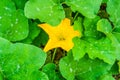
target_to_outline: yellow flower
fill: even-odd
[[[73,27],[70,25],[70,20],[66,18],[65,19],[64,18],[58,26],[54,26],[54,27],[48,24],[39,24],[38,26],[42,28],[49,36],[49,39],[44,49],[45,53],[46,52],[54,48],[60,47],[65,50],[68,51],[74,46],[74,43],[72,41],[73,38],[77,36],[80,36],[80,33],[78,31],[74,31]]]

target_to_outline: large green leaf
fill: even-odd
[[[108,0],[107,5],[107,12],[109,13],[110,17],[109,17],[112,22],[113,23],[115,28],[116,28],[116,30],[120,32],[120,22],[119,24],[120,20],[120,12],[119,14],[120,10],[120,1],[118,0]]]
[[[108,71],[109,71],[109,70],[111,67],[112,66],[108,64],[103,62],[102,60],[97,59],[93,59],[93,60],[89,58],[88,57],[87,55],[82,58],[78,61],[75,61],[72,56],[73,55],[69,53],[67,53],[71,55],[69,55],[61,59],[59,65],[61,73],[65,79],[70,80],[76,80],[74,79],[79,80],[97,80],[98,78],[99,77]]]
[[[87,52],[90,58],[93,58],[91,59],[98,57],[99,59],[103,59],[104,61],[108,63],[113,64],[116,58],[116,56],[115,49],[113,45],[113,41],[109,40],[111,39],[105,38],[104,39],[105,35],[103,35],[103,34],[98,31],[100,31],[107,35],[108,38],[108,36],[112,31],[112,27],[110,23],[105,19],[100,19],[96,17],[97,18],[91,19],[85,19],[84,23],[85,27],[85,35],[87,39],[88,37],[88,44],[86,45],[87,47]]]
[[[0,38],[0,43],[1,41],[0,46],[0,72],[2,72],[7,79],[12,80],[16,80],[14,79],[21,80],[22,77],[23,79],[24,80],[29,80],[29,79],[28,75],[29,77],[33,71],[37,70],[42,67],[43,64],[45,63],[46,55],[41,49],[36,47],[32,45],[30,45],[19,43],[13,44],[6,40],[2,38]]]
[[[41,20],[42,22],[46,22],[50,24],[55,25],[59,24],[61,20],[65,17],[63,7],[62,8],[61,4],[56,4],[54,1],[50,0],[30,0],[26,3],[25,7],[25,11],[24,9],[25,14],[28,18],[37,19]]]
[[[24,15],[22,10],[16,10],[15,7],[14,3],[10,0],[1,0],[0,5],[0,36],[1,36],[10,40],[11,41],[16,41],[21,40],[27,37],[28,33],[28,21],[26,17]]]
[[[91,18],[95,18],[96,15],[100,7],[102,0],[84,0],[86,1],[82,0],[66,0],[66,4],[70,6],[71,7],[73,11],[78,11],[83,15],[86,17]]]
[[[120,59],[119,54],[120,54],[119,50],[120,46],[119,40],[120,42],[119,34],[120,36],[119,32],[112,32],[112,26],[109,21],[105,19],[102,19],[98,21],[97,26],[97,30],[103,32],[105,35],[106,33],[106,35],[111,41],[112,45],[111,46],[115,47],[114,52],[115,55],[116,53],[116,57],[119,61]],[[112,56],[112,55],[111,54],[111,56]]]
[[[116,55],[114,46],[112,45],[112,41],[110,39],[106,38],[103,38],[99,40],[92,40],[88,41],[90,42],[87,46],[87,52],[90,58],[92,58],[92,59],[97,57],[97,58],[101,59],[106,62],[110,64],[113,64],[116,58]]]

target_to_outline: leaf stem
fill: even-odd
[[[55,56],[57,49],[58,48],[55,48],[53,53],[52,60],[53,63]]]
[[[78,12],[77,12],[74,17],[72,23],[72,25],[78,15],[80,13]]]

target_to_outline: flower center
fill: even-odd
[[[59,36],[58,39],[60,41],[62,41],[66,40],[63,36]]]

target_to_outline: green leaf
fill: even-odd
[[[74,47],[72,49],[74,60],[78,60],[82,58],[85,54],[86,53],[85,50],[86,45],[85,41],[78,38],[74,38],[73,41],[74,43]]]
[[[119,74],[119,70],[118,61],[115,61],[115,62],[112,66],[109,72],[108,73],[110,74],[115,75]]]
[[[51,0],[30,0],[26,3],[25,8],[25,10],[24,10],[26,17],[34,19],[38,19],[43,22],[46,22],[50,24],[55,25],[59,24],[61,21],[65,16],[63,8],[61,4],[57,4],[53,1]]]
[[[101,4],[102,0],[85,0],[87,1],[81,0],[66,0],[66,4],[71,7],[72,10],[74,11],[78,11],[83,15],[86,17],[91,18],[95,18],[95,17],[97,14]]]
[[[56,72],[56,65],[52,63],[49,63],[45,65],[42,69],[42,71],[48,75],[49,79],[50,80],[64,80],[64,77],[63,79],[59,72]],[[52,74],[51,75],[51,73],[52,73]]]
[[[16,10],[15,7],[14,3],[10,0],[2,0],[0,4],[0,36],[5,38],[11,41],[18,41],[23,39],[27,37],[28,33],[28,21],[26,17],[24,15],[22,10]]]
[[[26,38],[20,42],[26,43],[30,43],[29,44],[33,42],[33,41],[39,34],[41,30],[37,25],[39,25],[35,22],[32,23],[30,20],[29,25],[29,33],[27,37],[28,38]]]
[[[59,63],[59,68],[62,75],[66,80],[74,80],[75,76],[76,68],[77,64],[73,59],[72,55],[71,52],[70,52],[66,54],[71,54],[70,56],[67,56],[61,59]]]
[[[56,78],[55,68],[56,68],[55,64],[51,63],[47,64],[42,68],[42,71],[46,73],[49,77],[50,80],[53,80],[51,79],[56,80],[55,78]],[[51,73],[52,73],[52,74],[51,75]]]
[[[28,27],[28,21],[25,17],[22,10],[17,10],[13,15],[15,16],[12,16],[11,20],[12,18],[12,20],[9,25],[9,30],[8,28],[5,32],[4,30],[4,37],[12,41],[16,41],[21,40],[27,37],[28,35],[29,30]]]
[[[79,80],[96,80],[97,78],[98,77],[102,75],[108,71],[109,71],[109,70],[111,67],[112,66],[108,64],[103,62],[104,61],[102,61],[98,59],[93,59],[93,60],[89,58],[88,57],[87,55],[82,58],[78,61],[73,60],[72,54],[68,53],[68,56],[65,57],[61,59],[59,65],[61,73],[65,79],[70,80],[76,80],[74,79]]]
[[[78,18],[78,19],[74,21],[74,25],[72,26],[74,26],[74,30],[78,30],[82,36],[83,28],[82,21],[83,19],[79,17]]]
[[[112,22],[113,23],[115,28],[117,29],[115,30],[119,30],[120,33],[120,22],[119,24],[120,20],[120,12],[119,14],[120,10],[120,1],[116,0],[108,0],[107,5],[107,9],[106,7],[108,14],[111,16],[109,17]]]
[[[49,38],[47,33],[43,30],[41,30],[39,35],[33,40],[33,44],[36,46],[41,47],[45,46],[45,45],[47,42]]]
[[[113,34],[120,44],[120,32],[113,32]]]
[[[2,38],[0,38],[0,43],[1,41],[0,46],[0,68],[1,68],[0,70],[3,72],[4,76],[7,76],[5,77],[12,80],[17,79],[17,80],[21,79],[21,77],[25,80],[29,80],[29,77],[26,76],[29,76],[33,71],[37,70],[42,67],[45,62],[46,56],[46,55],[41,49],[36,47],[32,45],[30,45],[19,43],[13,44],[6,40]]]
[[[102,75],[98,80],[116,80],[111,76],[113,75],[107,74],[106,75]]]
[[[106,38],[102,38],[99,40],[91,40],[89,44],[87,44],[87,49],[86,50],[90,58],[93,59],[97,57],[97,58],[101,59],[105,62],[111,64],[113,64],[116,58],[116,55],[114,46],[112,45],[112,41],[110,39]]]
[[[116,37],[115,33],[120,33],[119,32],[115,32],[114,34],[114,31],[112,35],[112,33],[107,34],[107,36],[111,41],[112,46],[116,49],[114,49],[115,56],[116,54],[116,59],[119,60],[120,60],[120,55],[119,57],[120,53],[119,51],[120,47],[119,38],[117,38],[119,34],[117,34],[117,35]]]
[[[3,77],[2,73],[0,71],[0,80],[4,80]]]
[[[102,3],[107,3],[108,0],[103,0]]]
[[[49,38],[47,33],[46,35],[46,33],[43,29],[40,33],[39,38],[40,43],[42,46],[46,44]]]
[[[97,24],[97,30],[102,32],[106,34],[113,32],[112,31],[112,27],[110,23],[107,19],[100,19]]]
[[[48,76],[43,72],[41,71],[35,71],[31,74],[30,79],[31,80],[49,80]]]
[[[19,9],[24,9],[25,4],[27,0],[11,0],[17,5],[15,6]]]
[[[99,17],[95,17],[94,19],[85,18],[83,23],[85,31],[84,32],[84,36],[88,38],[91,38],[98,39],[100,38],[104,35],[98,31],[97,30],[97,26],[96,26],[98,21],[100,18]]]

